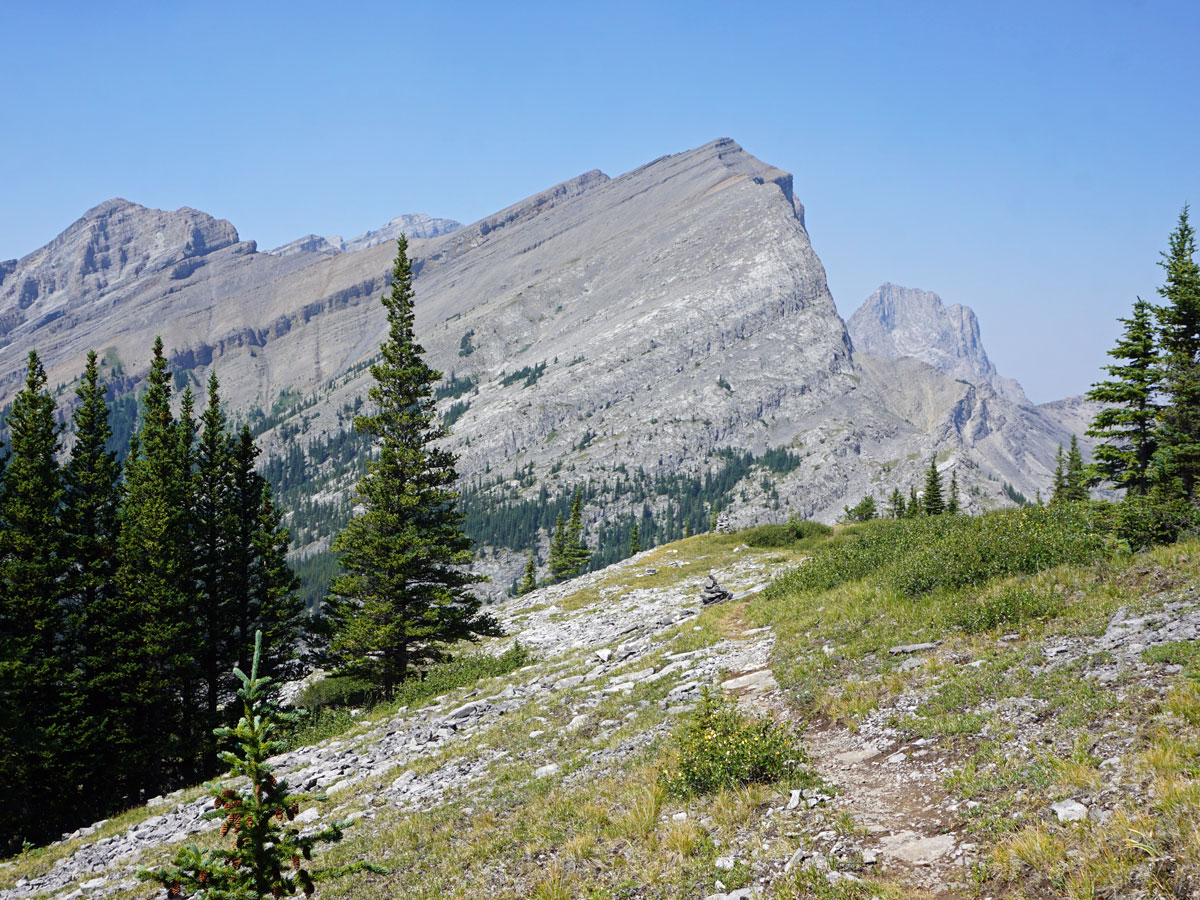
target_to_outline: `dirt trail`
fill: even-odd
[[[971,896],[967,888],[974,845],[964,836],[957,802],[946,793],[943,780],[951,762],[931,741],[904,741],[879,733],[882,729],[868,729],[855,733],[835,723],[809,731],[806,737],[814,769],[829,783],[838,787],[837,806],[851,816],[863,833],[858,842],[867,859],[873,850],[879,874],[899,881],[941,900]]]

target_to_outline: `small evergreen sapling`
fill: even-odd
[[[383,872],[378,867],[365,863],[312,873],[302,866],[319,843],[340,841],[349,822],[336,822],[306,836],[289,823],[297,816],[301,804],[321,797],[289,793],[287,782],[276,779],[267,758],[286,747],[272,735],[291,715],[280,711],[269,699],[271,679],[257,676],[262,650],[262,632],[256,633],[253,663],[249,677],[236,667],[233,674],[243,683],[238,692],[245,710],[236,728],[218,728],[215,732],[219,738],[234,737],[237,750],[222,752],[219,758],[230,765],[230,777],[247,779],[249,784],[241,792],[212,781],[207,787],[215,805],[204,817],[223,820],[220,835],[233,838],[231,847],[202,850],[193,843],[179,849],[170,867],[153,870],[139,870],[139,878],[166,886],[168,899],[184,896],[198,900],[260,900],[294,894],[299,890],[309,896],[315,891],[314,879],[364,870]]]

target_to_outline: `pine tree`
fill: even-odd
[[[587,547],[584,537],[582,517],[582,492],[577,488],[573,498],[570,516],[567,526],[564,558],[565,568],[565,577],[569,578],[577,576],[583,572],[591,558],[591,550]]]
[[[1193,499],[1200,476],[1200,269],[1195,260],[1195,232],[1189,221],[1189,210],[1186,205],[1181,212],[1177,226],[1170,236],[1168,251],[1162,254],[1160,264],[1166,272],[1166,281],[1159,291],[1165,302],[1156,312],[1160,331],[1162,407],[1157,452],[1167,458],[1164,469],[1175,473],[1186,499]]]
[[[195,619],[201,643],[198,652],[203,684],[204,709],[207,726],[202,733],[207,737],[217,725],[219,699],[228,689],[227,674],[236,658],[237,620],[234,616],[230,596],[234,588],[232,567],[235,563],[232,452],[219,396],[219,384],[215,371],[210,373],[207,389],[207,403],[201,419],[201,428],[195,453],[194,500],[191,518],[194,537],[194,569],[196,578]],[[206,743],[206,772],[216,768],[216,743],[210,738]]]
[[[188,518],[191,506],[191,473],[183,467],[191,452],[186,435],[171,413],[171,379],[161,339],[156,339],[143,402],[142,421],[125,462],[125,498],[120,515],[117,582],[121,595],[121,619],[111,636],[114,669],[108,680],[110,693],[122,713],[114,738],[120,743],[127,796],[135,800],[139,789],[155,794],[195,772],[196,753],[205,741],[195,727],[197,668],[194,652],[199,642],[193,618],[191,548]]]
[[[956,470],[952,472],[952,476],[948,492],[946,507],[947,514],[956,515],[959,511],[957,474]]]
[[[268,758],[287,746],[276,736],[290,718],[270,701],[271,680],[258,674],[263,637],[257,633],[250,676],[237,669],[233,673],[242,684],[237,693],[243,704],[243,714],[235,728],[218,728],[215,735],[236,740],[234,751],[221,752],[221,759],[230,765],[230,778],[245,779],[245,786],[239,790],[216,783],[206,785],[215,806],[204,817],[223,820],[219,834],[232,840],[228,848],[219,847],[202,850],[193,843],[179,848],[170,867],[138,871],[139,878],[164,885],[169,898],[182,896],[215,900],[259,900],[302,892],[311,896],[315,890],[314,876],[304,866],[318,844],[340,841],[350,821],[338,821],[305,835],[291,825],[304,803],[325,798],[291,793],[287,782],[276,778]],[[366,862],[318,873],[325,876],[367,870],[384,874],[386,870]]]
[[[906,510],[905,498],[897,486],[895,487],[890,498],[887,513],[891,518],[898,519],[905,518]]]
[[[64,751],[75,733],[69,717],[76,710],[65,708],[66,681],[70,674],[62,639],[65,629],[62,601],[63,580],[68,568],[58,519],[63,495],[62,475],[57,459],[61,429],[56,419],[54,401],[46,389],[46,375],[36,352],[30,351],[24,388],[17,394],[8,417],[9,455],[0,483],[0,776],[9,788],[0,800],[0,844],[10,851],[19,838],[46,839],[67,816],[75,793],[69,788],[79,773],[61,771],[70,758]]]
[[[113,741],[113,722],[122,715],[104,685],[119,663],[110,654],[114,630],[119,627],[121,599],[116,588],[116,551],[120,500],[119,471],[115,453],[106,448],[112,438],[104,383],[100,382],[97,356],[94,351],[88,354],[84,375],[76,393],[78,404],[74,412],[75,440],[64,474],[64,503],[62,519],[65,558],[69,561],[64,588],[64,601],[75,672],[74,699],[80,710],[78,721],[81,744],[76,748],[82,757],[75,813],[83,820],[92,820],[106,814],[118,801],[111,775],[122,767],[118,748]]]
[[[1056,463],[1051,488],[1051,496],[1049,502],[1052,506],[1066,501],[1067,479],[1066,481],[1065,459],[1061,443],[1057,450],[1055,458]]]
[[[937,469],[936,456],[932,456],[927,472],[923,500],[923,510],[926,515],[939,515],[945,512],[945,505],[942,492],[940,475]]]
[[[1160,374],[1157,345],[1151,305],[1138,297],[1129,319],[1119,319],[1125,326],[1125,331],[1108,354],[1120,363],[1104,367],[1112,378],[1093,385],[1087,394],[1088,399],[1106,405],[1095,416],[1087,434],[1102,441],[1094,449],[1094,465],[1100,477],[1125,490],[1128,495],[1145,496],[1149,489],[1149,469],[1157,444],[1156,432],[1160,409],[1156,399]]]
[[[537,575],[535,551],[531,549],[529,555],[522,579],[516,590],[517,595],[524,595],[533,591],[537,586]]]
[[[873,496],[868,495],[853,507],[848,506],[844,507],[844,513],[843,517],[844,521],[851,523],[859,523],[869,521],[875,518],[877,514],[876,504]]]
[[[639,553],[641,549],[640,542],[639,528],[636,519],[632,526],[630,537],[629,556],[633,556]]]
[[[1072,502],[1088,500],[1087,476],[1076,436],[1072,434],[1066,462],[1065,478],[1065,499]]]
[[[355,417],[355,430],[376,439],[380,451],[356,489],[365,511],[348,524],[332,543],[344,572],[331,585],[330,621],[334,629],[329,655],[341,671],[371,680],[390,694],[413,666],[444,658],[446,644],[500,632],[494,618],[479,611],[481,603],[470,587],[484,579],[468,572],[472,544],[463,533],[453,486],[457,478],[454,455],[437,444],[448,433],[434,414],[433,390],[441,375],[426,364],[414,334],[412,276],[405,237],[399,238],[390,296],[382,298],[390,332],[370,370],[375,382],[368,393],[375,411]]]

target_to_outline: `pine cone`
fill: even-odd
[[[293,868],[299,870],[301,863],[300,858],[297,854],[293,854],[291,861]]]
[[[172,884],[168,890],[168,897],[178,897],[181,893],[181,884],[177,881]]]

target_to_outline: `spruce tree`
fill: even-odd
[[[1072,502],[1088,500],[1087,475],[1076,436],[1072,434],[1066,461],[1065,480],[1065,499]]]
[[[923,499],[923,510],[926,515],[939,515],[945,512],[945,503],[943,498],[940,475],[937,469],[936,455],[931,458],[929,467],[927,471]]]
[[[591,558],[591,552],[585,543],[582,516],[582,494],[580,489],[576,489],[566,530],[565,540],[564,561],[565,578],[575,577],[583,572]]]
[[[121,620],[113,631],[110,648],[115,660],[108,687],[122,713],[114,737],[120,744],[127,791],[132,801],[140,788],[154,794],[195,773],[196,752],[205,741],[197,731],[196,702],[197,666],[194,654],[199,643],[193,615],[190,529],[191,473],[183,467],[190,454],[189,441],[171,412],[171,378],[161,339],[156,339],[145,393],[142,398],[143,416],[125,464],[125,499],[121,510],[117,554],[117,581],[121,596]]]
[[[914,518],[922,514],[923,510],[915,485],[910,487],[908,502],[905,511],[905,518]]]
[[[890,517],[896,519],[901,519],[905,517],[906,511],[905,499],[899,488],[895,487],[890,497],[887,512]]]
[[[522,579],[516,591],[517,595],[524,595],[533,591],[537,586],[537,575],[535,551],[531,549],[529,555]]]
[[[948,497],[946,503],[946,512],[955,516],[959,511],[957,474],[956,470],[952,472],[952,476],[948,491]]]
[[[65,820],[75,795],[72,786],[80,773],[62,770],[74,757],[65,752],[76,736],[68,678],[71,674],[63,637],[66,630],[62,600],[63,581],[68,568],[59,520],[64,485],[57,457],[61,429],[55,417],[55,403],[46,389],[46,375],[36,352],[29,352],[25,385],[15,398],[8,417],[9,455],[0,483],[0,776],[8,787],[0,801],[0,843],[9,851],[23,839],[44,840]]]
[[[405,237],[399,238],[391,294],[383,298],[389,330],[378,360],[370,369],[375,382],[369,393],[373,412],[355,417],[355,430],[376,440],[379,452],[356,489],[364,511],[339,532],[332,546],[345,573],[333,580],[328,614],[334,631],[328,652],[338,670],[371,680],[389,695],[412,667],[443,658],[448,643],[500,633],[494,618],[480,612],[481,602],[470,589],[483,578],[466,570],[472,558],[470,540],[463,534],[454,485],[456,478],[454,454],[437,444],[449,433],[434,414],[433,390],[442,375],[427,365],[414,333],[412,276]]]
[[[1162,353],[1160,379],[1163,398],[1157,453],[1165,457],[1163,470],[1173,472],[1179,480],[1185,498],[1192,501],[1200,478],[1200,269],[1195,260],[1195,231],[1189,223],[1189,210],[1186,205],[1181,212],[1177,226],[1170,236],[1168,251],[1162,254],[1160,264],[1166,272],[1166,281],[1159,291],[1165,302],[1156,311],[1159,327],[1159,342]]]
[[[1150,466],[1157,444],[1156,432],[1160,409],[1156,397],[1160,373],[1152,306],[1138,297],[1129,319],[1120,319],[1126,328],[1114,347],[1107,354],[1119,362],[1104,368],[1112,378],[1093,385],[1087,394],[1088,399],[1104,405],[1086,433],[1100,441],[1095,447],[1093,464],[1099,476],[1134,496],[1145,496],[1149,489]]]
[[[633,523],[630,535],[629,556],[633,556],[639,553],[641,549],[640,542],[639,528],[636,519]]]
[[[1051,494],[1049,504],[1052,506],[1066,501],[1067,487],[1065,459],[1062,445],[1060,443],[1055,456],[1055,468],[1051,488]]]
[[[242,700],[243,714],[235,728],[218,728],[215,736],[235,739],[234,750],[222,752],[220,758],[230,766],[229,776],[246,781],[240,790],[217,783],[206,784],[214,806],[204,817],[222,820],[220,835],[230,840],[229,846],[203,849],[192,843],[179,848],[170,866],[136,873],[143,880],[156,882],[167,888],[167,896],[214,900],[262,900],[300,893],[313,895],[316,877],[366,870],[382,873],[384,869],[366,862],[313,874],[304,867],[318,844],[340,841],[350,821],[337,821],[305,835],[291,823],[300,811],[301,804],[325,798],[291,793],[288,783],[275,777],[269,758],[286,747],[277,735],[290,718],[270,700],[271,679],[259,675],[262,641],[261,631],[256,636],[252,667],[249,676],[236,668],[233,674],[242,684],[236,695]]]
[[[195,451],[194,500],[191,519],[194,538],[195,616],[201,642],[198,653],[203,683],[203,702],[207,728],[202,732],[207,738],[216,726],[220,696],[228,690],[227,674],[236,657],[235,639],[237,622],[231,608],[230,597],[233,587],[231,567],[234,562],[233,477],[232,455],[225,417],[221,408],[218,379],[215,372],[210,372],[205,409],[202,415],[199,436]],[[206,770],[215,769],[216,742],[209,738],[206,742]]]
[[[113,635],[121,620],[120,599],[116,586],[116,551],[120,500],[119,469],[115,453],[106,448],[112,439],[105,386],[100,380],[96,352],[89,352],[82,382],[76,390],[77,405],[73,415],[75,440],[64,474],[65,493],[62,520],[65,557],[69,561],[63,591],[75,672],[75,698],[82,708],[79,723],[85,745],[78,748],[82,758],[76,813],[88,822],[107,813],[120,799],[115,793],[112,773],[120,771],[121,761],[114,739],[114,725],[123,714],[104,685],[120,663],[111,654]]]

